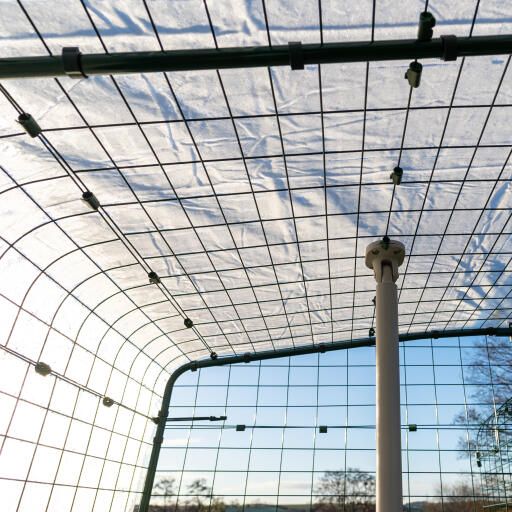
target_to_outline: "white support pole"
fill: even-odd
[[[402,502],[401,437],[398,327],[398,303],[396,281],[398,277],[398,266],[402,264],[405,253],[404,244],[389,240],[386,236],[383,240],[369,245],[366,251],[366,266],[372,269],[377,283],[376,288],[376,512],[399,512],[403,511]]]

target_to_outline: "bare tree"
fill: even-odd
[[[190,500],[187,506],[187,510],[194,512],[221,512],[225,510],[225,504],[213,495],[212,488],[207,485],[205,479],[198,479],[192,482],[187,487],[188,492],[191,496]]]
[[[444,485],[442,491],[439,487],[436,494],[443,495],[443,499],[433,502],[428,503],[424,508],[424,512],[481,512],[483,509],[483,502],[481,496],[481,490],[479,486],[473,486],[467,482],[460,482],[449,485]]]
[[[153,494],[157,494],[163,497],[164,507],[163,509],[159,507],[155,507],[154,510],[164,511],[171,510],[172,508],[173,497],[177,496],[176,495],[175,488],[175,478],[161,478],[154,486]]]
[[[314,508],[318,512],[336,512],[340,511],[349,512],[371,512],[375,511],[375,479],[374,475],[352,468],[348,468],[348,471],[328,471],[323,474],[315,490],[317,497],[317,503]]]
[[[465,384],[472,385],[472,391],[469,397],[471,401],[480,405],[470,407],[458,413],[454,418],[455,424],[476,426],[484,422],[493,412],[497,408],[512,397],[512,380],[510,376],[512,372],[512,345],[508,338],[488,336],[485,343],[479,344],[474,350],[473,356],[469,362],[469,366],[464,369],[464,378]],[[458,445],[460,457],[473,456],[476,450],[476,444],[477,428],[468,429],[468,435],[459,439]]]

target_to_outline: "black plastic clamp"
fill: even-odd
[[[98,210],[100,203],[96,196],[90,191],[84,191],[82,195],[82,202],[87,205],[92,209],[94,210]]]
[[[109,397],[105,396],[104,396],[102,400],[103,405],[107,407],[111,407],[115,403],[113,399]]]
[[[458,55],[457,46],[457,36],[453,35],[444,35],[446,36],[441,36],[443,53],[442,58],[443,61],[455,61]]]
[[[28,113],[21,113],[18,118],[18,122],[24,129],[27,133],[29,135],[33,138],[37,137],[42,131],[39,125],[35,119]]]
[[[426,11],[419,14],[420,15],[418,27],[417,40],[420,41],[431,41],[433,34],[433,28],[436,24],[435,18],[430,12]]]
[[[302,42],[288,42],[291,70],[304,70],[304,57],[302,47]]]
[[[65,72],[68,77],[75,79],[87,78],[87,75],[83,71],[81,64],[81,53],[78,47],[64,47],[62,50],[62,57],[63,67]]]
[[[391,172],[390,177],[392,180],[394,185],[400,185],[402,181],[403,175],[403,169],[398,166],[394,168],[392,174]],[[406,78],[408,78],[407,75],[406,73]]]
[[[160,284],[161,282],[160,278],[157,274],[156,272],[152,271],[148,273],[148,279],[150,284]]]
[[[405,74],[405,79],[407,79],[411,87],[416,88],[420,86],[421,80],[422,70],[423,66],[418,61],[414,61],[410,63],[410,64],[408,69]]]

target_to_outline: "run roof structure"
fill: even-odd
[[[171,372],[189,361],[365,338],[374,325],[374,278],[364,264],[365,247],[385,234],[406,244],[406,257],[399,280],[399,333],[508,327],[511,314],[511,145],[512,71],[508,54],[462,58],[450,62],[425,58],[420,88],[411,88],[404,78],[410,60],[311,65],[295,71],[290,66],[93,76],[78,80],[66,77],[1,80],[0,93],[0,277],[1,385],[4,411],[0,481],[15,510],[39,493],[47,511],[69,506],[127,510],[136,502],[162,393]],[[512,34],[512,4],[496,0],[466,1],[311,1],[275,0],[63,2],[30,0],[0,2],[0,58],[60,55],[63,47],[79,47],[83,54],[261,46],[416,38],[419,13],[427,9],[437,18],[434,34],[463,37]],[[32,139],[16,119],[29,113],[42,130]],[[101,205],[95,210],[81,200],[83,192],[91,191]],[[402,183],[396,186],[389,175],[397,165],[403,169]],[[33,370],[39,361],[51,367],[46,379]],[[37,472],[38,465],[52,458],[54,470]]]

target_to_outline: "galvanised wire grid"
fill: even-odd
[[[210,415],[227,416],[226,421],[168,421],[152,494],[150,509],[163,511],[190,510],[198,504],[205,510],[318,510],[375,510],[375,348],[359,347],[351,350],[308,355],[213,368],[202,368],[194,373],[186,373],[176,381],[168,413],[169,418]],[[482,336],[471,338],[426,339],[404,343],[400,346],[404,511],[481,510],[483,505],[506,511],[505,503],[510,500],[510,463],[505,463],[509,450],[510,425],[506,412],[507,404],[499,406],[511,388],[502,382],[510,370],[511,347],[508,339]],[[496,351],[502,351],[509,359],[508,366],[501,366]],[[487,423],[475,418],[491,414]],[[496,427],[500,438],[499,452],[496,443]]]
[[[512,492],[511,449],[512,398],[500,404],[482,424],[478,432],[477,441],[477,464],[481,469],[481,484],[486,500],[486,507],[495,510],[502,510],[507,511],[511,506],[510,500]]]
[[[442,61],[425,59],[421,86],[413,91],[403,77],[410,62],[313,65],[299,72],[285,67],[96,77],[2,81],[0,101],[1,172],[0,260],[2,433],[0,479],[6,509],[21,510],[37,501],[42,510],[130,510],[139,497],[161,395],[169,374],[183,363],[212,355],[239,354],[367,337],[373,325],[373,279],[362,261],[366,244],[387,234],[405,243],[408,255],[399,281],[401,333],[462,328],[508,327],[510,312],[510,144],[508,120],[512,94],[508,55]],[[24,0],[0,3],[1,57],[60,54],[63,46],[79,46],[82,52],[110,52],[341,41],[415,38],[419,13],[427,8],[437,18],[436,33],[469,36],[512,33],[510,6],[499,1],[451,2],[354,2],[229,1],[207,2],[122,1],[107,3]],[[23,112],[32,115],[43,131],[31,139],[15,121]],[[86,190],[94,192],[102,207],[93,211],[79,200]],[[398,165],[404,169],[402,183],[395,186],[388,175]],[[33,370],[38,361],[51,367],[46,379]],[[156,272],[156,282],[149,284],[148,273]]]

